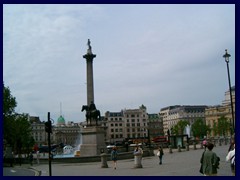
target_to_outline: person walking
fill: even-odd
[[[159,163],[161,166],[162,162],[162,158],[164,154],[162,147],[161,145],[158,149],[157,155],[159,158]]]
[[[206,150],[207,144],[207,140],[205,135],[202,143],[202,144],[204,148],[204,150]]]
[[[40,164],[39,160],[40,158],[40,154],[38,150],[36,153],[36,156],[37,164]]]
[[[226,157],[226,161],[231,163],[231,167],[232,175],[235,176],[235,143],[233,146],[233,149],[229,151]]]
[[[207,144],[207,149],[203,154],[201,159],[200,162],[202,165],[202,172],[204,175],[205,176],[217,176],[217,170],[219,167],[219,163],[220,159],[215,152],[212,151],[212,150],[214,146],[214,144],[210,143]]]
[[[32,167],[33,163],[33,156],[32,152],[30,152],[29,157],[30,164]]]
[[[113,167],[116,171],[117,162],[117,158],[118,154],[116,146],[114,146],[111,152],[111,158],[113,162]]]

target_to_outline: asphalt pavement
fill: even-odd
[[[134,168],[134,158],[125,160],[117,160],[117,167],[116,171],[113,167],[113,162],[109,161],[107,162],[108,168],[101,168],[101,162],[77,163],[66,163],[56,164],[52,163],[51,170],[52,176],[204,176],[199,173],[200,163],[200,159],[203,151],[198,144],[195,150],[191,145],[189,151],[187,151],[184,149],[179,153],[177,149],[173,149],[173,153],[169,153],[169,149],[164,149],[163,164],[159,166],[159,160],[157,156],[143,157],[142,162],[143,168]],[[35,164],[32,166],[28,165],[16,166],[14,168],[8,167],[10,168],[4,167],[3,175],[6,176],[12,176],[16,175],[16,171],[24,170],[26,174],[26,170],[34,172],[32,175],[29,171],[28,175],[31,176],[49,176],[49,164],[41,164],[41,161],[40,164]],[[220,167],[218,171],[218,176],[232,176],[230,168],[230,163],[225,161],[229,145],[223,145],[221,146],[217,145],[213,150],[220,158]],[[8,168],[9,174],[4,174]]]

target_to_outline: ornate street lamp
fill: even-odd
[[[232,96],[231,83],[230,79],[229,66],[229,59],[231,56],[231,55],[227,53],[227,48],[225,51],[225,55],[224,53],[223,58],[225,58],[225,61],[227,65],[228,79],[229,84],[230,98],[231,105],[232,119],[232,125],[233,133],[235,132],[234,117],[234,112],[233,107]],[[231,130],[231,134],[232,136],[232,132]],[[231,124],[231,121],[230,122]]]

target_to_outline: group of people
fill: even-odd
[[[219,167],[220,159],[215,152],[212,151],[214,147],[214,144],[210,142],[207,142],[206,138],[205,140],[204,138],[203,144],[204,148],[204,152],[202,154],[200,161],[201,165],[200,172],[201,173],[205,176],[216,176],[218,172]],[[232,141],[228,150],[226,157],[226,161],[231,163],[231,169],[232,175],[236,176],[235,175],[235,143],[236,142]],[[116,169],[117,165],[117,159],[118,154],[116,146],[114,146],[111,152],[111,158],[113,162],[113,168]],[[158,150],[156,155],[159,157],[159,163],[161,166],[163,156],[164,154],[162,146],[158,147]],[[142,149],[138,146],[137,145],[134,151],[134,155],[143,153]]]
[[[204,151],[201,156],[200,163],[201,163],[200,172],[201,173],[205,176],[217,176],[218,171],[219,167],[220,158],[218,157],[216,153],[212,151],[214,147],[214,144],[210,142],[207,142],[206,139],[203,141]],[[228,152],[226,156],[226,161],[231,163],[231,170],[233,175],[235,176],[235,145],[234,141],[232,141],[228,150]]]
[[[118,153],[116,146],[115,145],[112,149],[111,154],[111,158],[113,162],[113,168],[116,170],[117,165]],[[141,147],[137,145],[134,150],[133,154],[135,155],[139,154],[142,155],[143,153],[143,151]]]

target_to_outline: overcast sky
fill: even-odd
[[[21,4],[15,5],[3,4],[3,79],[5,86],[9,87],[13,96],[16,97],[17,102],[16,113],[28,113],[32,116],[39,116],[42,121],[47,121],[47,112],[51,112],[51,116],[56,122],[60,114],[60,102],[62,106],[62,114],[66,121],[81,122],[85,120],[85,113],[81,111],[81,106],[87,104],[86,79],[86,62],[83,56],[87,51],[87,39],[91,39],[92,52],[97,55],[93,62],[95,104],[104,116],[106,111],[118,112],[124,109],[137,109],[142,104],[146,106],[148,113],[158,113],[161,108],[173,105],[214,105],[221,104],[224,99],[224,94],[228,89],[227,67],[223,57],[226,47],[231,55],[229,66],[230,68],[231,84],[235,85],[235,4],[177,5],[166,4],[142,5],[105,5],[101,4],[49,5],[42,4],[34,5]]]

